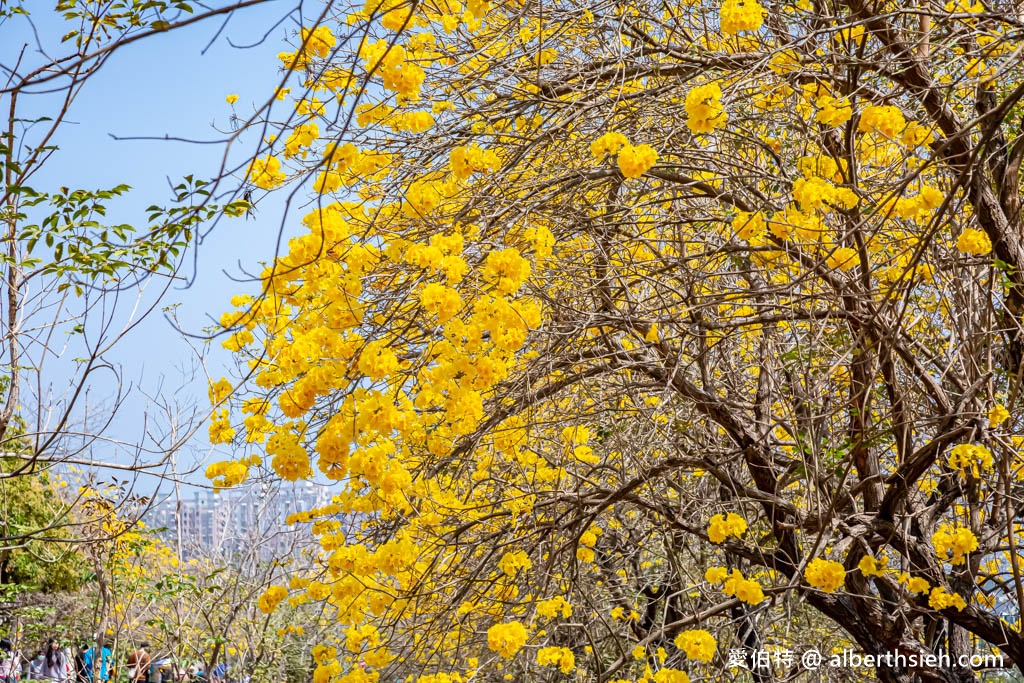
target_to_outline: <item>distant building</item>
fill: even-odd
[[[172,497],[159,501],[143,519],[150,528],[162,529],[162,537],[176,545],[180,542],[183,559],[199,556],[247,557],[266,560],[294,550],[297,544],[304,544],[310,540],[307,525],[286,526],[285,519],[290,513],[321,507],[331,502],[332,491],[327,487],[307,481],[299,482],[281,482],[280,488],[272,489],[252,486],[218,492],[191,489],[190,494],[179,499]]]

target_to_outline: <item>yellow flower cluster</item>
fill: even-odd
[[[229,409],[222,409],[213,412],[211,422],[208,428],[208,433],[210,444],[220,444],[229,443],[234,437],[236,432],[229,421]]]
[[[313,659],[319,664],[323,664],[336,657],[337,655],[337,649],[334,647],[321,644],[317,644],[312,648],[311,653]]]
[[[940,610],[950,608],[955,608],[960,611],[967,607],[965,600],[958,594],[948,592],[945,588],[937,587],[931,590],[928,603],[933,609]]]
[[[615,155],[628,143],[628,139],[620,133],[614,132],[609,132],[602,135],[591,143],[590,148],[592,154],[598,161],[602,161],[607,155]]]
[[[428,244],[411,244],[407,246],[402,256],[402,260],[407,264],[426,270],[430,270],[444,275],[448,285],[455,285],[462,280],[468,268],[468,264],[462,257],[464,246],[463,236],[456,232],[450,235],[436,234],[431,236]]]
[[[538,649],[536,663],[541,666],[557,666],[562,673],[569,674],[575,669],[575,660],[573,652],[567,648],[563,647],[546,647]]]
[[[709,580],[716,579],[714,583],[723,583],[722,592],[726,595],[737,598],[743,602],[754,605],[761,603],[765,598],[761,585],[755,580],[745,578],[740,570],[734,569],[727,577],[723,577],[717,572],[713,573],[710,568],[704,577]]]
[[[861,572],[864,576],[883,576],[889,571],[888,566],[889,558],[885,556],[876,559],[876,558],[866,554],[859,562],[858,567]]]
[[[366,376],[374,380],[382,380],[399,368],[399,361],[386,342],[378,340],[368,344],[360,355],[357,367]]]
[[[906,121],[902,112],[898,107],[889,105],[883,106],[872,105],[863,109],[857,129],[862,132],[879,134],[891,140],[896,139],[906,126]]]
[[[532,566],[532,562],[524,551],[520,550],[515,551],[504,554],[498,564],[500,570],[508,576],[513,578],[521,571],[528,571]]]
[[[286,140],[284,147],[284,155],[289,158],[299,156],[305,158],[309,148],[316,140],[319,136],[319,129],[315,121],[296,125]]]
[[[723,583],[729,575],[729,572],[727,568],[719,566],[712,566],[705,571],[704,578],[708,583]]]
[[[639,613],[633,609],[627,614],[624,607],[620,606],[613,607],[609,613],[614,621],[638,621],[640,617]]]
[[[501,168],[501,160],[495,151],[490,149],[485,150],[475,144],[455,147],[449,154],[450,164],[454,175],[458,178],[464,180],[468,178],[473,174],[478,172],[485,173],[495,172]]]
[[[845,124],[852,116],[852,108],[848,99],[844,97],[837,98],[827,94],[823,94],[816,99],[815,104],[817,108],[815,115],[814,120],[823,125],[829,127],[836,127]]]
[[[391,41],[380,40],[364,46],[361,53],[368,71],[381,75],[384,88],[396,92],[411,101],[417,100],[426,74],[421,66],[412,61],[407,61],[407,53],[403,45],[394,45]]]
[[[250,467],[258,466],[261,462],[259,456],[254,455],[248,458],[243,458],[238,460],[215,462],[209,465],[205,472],[206,479],[210,479],[215,490],[230,488],[243,483],[248,477]]]
[[[863,25],[858,24],[854,26],[838,30],[833,36],[833,42],[839,45],[857,43],[863,37],[865,30]]]
[[[985,11],[984,5],[980,2],[976,0],[972,2],[969,0],[951,0],[945,4],[945,11],[952,13],[981,13]]]
[[[921,577],[913,577],[908,573],[902,572],[896,577],[899,583],[907,587],[908,591],[915,594],[922,594],[929,591],[930,585],[927,580]]]
[[[685,652],[687,658],[709,663],[713,659],[717,646],[716,640],[708,631],[700,629],[681,631],[673,641],[677,647]]]
[[[259,610],[265,614],[269,614],[275,610],[281,601],[287,597],[288,593],[287,588],[279,585],[272,585],[258,598],[257,605]]]
[[[525,626],[518,620],[505,623],[499,623],[492,626],[487,630],[488,647],[505,659],[511,659],[523,647],[528,637],[528,632]]]
[[[771,71],[779,75],[788,74],[800,68],[800,56],[798,52],[792,49],[775,50],[769,61],[768,66]]]
[[[599,535],[604,531],[598,527],[592,527],[582,533],[579,539],[576,556],[579,561],[587,563],[594,561],[595,554],[592,548],[596,545]]]
[[[589,431],[585,426],[579,425],[567,427],[562,429],[561,436],[566,445],[566,449],[567,453],[571,453],[572,458],[583,463],[595,464],[600,461],[599,456],[595,455],[592,448],[585,444],[589,441],[590,435]]]
[[[336,39],[329,26],[322,24],[311,31],[304,27],[301,29],[300,36],[305,46],[304,51],[308,54],[312,54],[318,57],[323,58],[327,57],[336,43]]]
[[[564,619],[572,616],[573,610],[571,604],[561,596],[555,596],[555,597],[537,602],[536,606],[537,612],[540,616],[548,618],[554,618],[560,614]]]
[[[724,0],[720,12],[720,27],[723,34],[730,37],[742,31],[756,31],[762,27],[765,10],[756,0]]]
[[[329,585],[318,581],[312,581],[307,588],[307,594],[311,600],[320,601],[325,600],[331,595],[331,589]]]
[[[279,186],[285,181],[286,175],[279,169],[281,168],[279,158],[269,155],[265,158],[255,158],[251,163],[248,170],[247,175],[248,180],[259,188],[269,190]]]
[[[531,269],[529,261],[521,255],[518,249],[510,247],[505,249],[491,251],[486,257],[482,271],[482,275],[485,280],[493,284],[499,293],[507,295],[516,292],[530,275]]]
[[[293,481],[310,476],[312,472],[310,467],[309,456],[299,443],[297,434],[289,429],[281,429],[274,432],[267,440],[266,450],[267,454],[272,456],[271,465],[275,472],[284,479],[288,481]]]
[[[346,632],[346,638],[345,647],[351,652],[358,653],[366,646],[373,648],[380,644],[381,635],[378,629],[370,623],[362,626],[349,628]]]
[[[437,316],[439,322],[444,324],[461,310],[463,303],[458,291],[436,282],[430,282],[420,291],[420,303],[427,312]]]
[[[644,144],[633,146],[625,136],[616,132],[608,132],[599,137],[590,144],[590,151],[597,161],[603,161],[608,155],[616,155],[619,169],[626,178],[639,178],[651,168],[658,161],[658,154],[650,145]]]
[[[996,428],[1010,418],[1010,413],[1003,404],[995,404],[988,413],[989,425],[990,430]]]
[[[441,673],[422,675],[416,678],[416,683],[465,683],[465,678],[457,672],[449,673]]]
[[[217,405],[231,394],[233,387],[230,381],[223,377],[216,381],[210,381],[208,389],[208,394],[211,405]]]
[[[766,223],[763,215],[759,212],[738,212],[731,222],[731,227],[737,237],[748,241],[762,238],[766,231]]]
[[[340,680],[340,676],[342,672],[341,663],[336,659],[332,659],[318,665],[314,671],[313,678],[313,683],[330,683],[331,681]]]
[[[842,183],[847,166],[845,159],[836,160],[826,154],[802,156],[797,162],[797,167],[803,176],[808,178],[815,177],[823,178],[835,183]]]
[[[966,478],[969,471],[975,478],[979,478],[982,471],[989,472],[993,470],[994,459],[990,450],[985,446],[978,444],[960,444],[951,449],[947,462],[950,468],[958,471],[961,478]]]
[[[829,254],[826,259],[826,263],[829,268],[844,271],[850,270],[860,264],[860,258],[858,253],[855,249],[848,247],[838,247]]]
[[[662,668],[655,673],[650,679],[657,683],[690,683],[690,679],[687,673],[683,671],[671,668]]]
[[[490,0],[467,0],[466,6],[468,11],[477,19],[482,19],[490,9]]]
[[[408,24],[411,28],[410,17],[413,11],[412,5],[401,0],[367,0],[363,8],[362,17],[367,19],[379,18],[382,26],[388,30],[399,31]]]
[[[618,153],[617,162],[619,169],[626,178],[634,179],[640,177],[650,169],[658,161],[658,154],[650,145],[644,144],[636,146],[627,143]]]
[[[942,525],[932,536],[932,543],[940,559],[945,560],[952,552],[951,564],[956,565],[963,564],[966,560],[966,555],[978,549],[978,540],[972,531],[968,528],[956,526],[947,523]]]
[[[440,206],[443,196],[444,186],[439,183],[428,180],[419,180],[410,184],[406,194],[407,204],[405,214],[410,217],[423,217],[427,216]]]
[[[717,82],[696,87],[687,92],[684,103],[684,108],[687,115],[686,123],[691,132],[698,134],[703,133],[709,133],[726,124],[728,117],[721,102],[722,92]]]
[[[818,245],[826,235],[828,229],[821,216],[818,212],[802,212],[794,205],[790,205],[782,212],[776,212],[767,223],[770,233],[780,239],[799,239]]]
[[[829,181],[820,177],[812,176],[796,179],[793,184],[793,196],[803,211],[818,209],[828,212],[834,205],[848,210],[857,204],[858,198],[855,192],[848,188],[837,188]]]
[[[992,251],[992,244],[990,238],[984,231],[972,228],[965,228],[958,237],[957,246],[958,250],[964,253],[975,255],[986,255]]]
[[[420,133],[428,131],[435,125],[435,120],[431,112],[423,111],[413,111],[399,114],[388,121],[388,126],[397,132],[405,132]]]
[[[806,565],[804,574],[808,584],[827,593],[832,593],[843,586],[845,579],[846,571],[841,563],[821,558],[816,558]]]
[[[914,121],[910,121],[907,125],[901,137],[901,141],[904,146],[911,148],[930,144],[936,137],[932,128],[920,124]]]
[[[358,163],[361,155],[359,150],[355,145],[348,143],[341,145],[335,142],[326,145],[324,149],[324,158],[334,169],[343,171],[355,167]]]
[[[297,101],[295,105],[296,113],[301,116],[314,116],[312,115],[324,116],[326,112],[326,105],[317,98],[313,97],[310,99],[303,98]]]
[[[707,531],[709,540],[713,543],[720,544],[730,537],[740,538],[747,529],[747,523],[741,516],[735,513],[714,515],[711,519]]]

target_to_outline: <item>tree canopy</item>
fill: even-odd
[[[216,42],[229,20],[268,0],[191,3],[181,0],[58,0],[48,3],[0,2],[0,219],[0,629],[15,651],[30,655],[48,639],[111,648],[119,660],[148,636],[159,658],[169,657],[183,671],[200,659],[211,665],[229,658],[240,675],[289,675],[294,682],[304,676],[299,633],[282,612],[274,621],[258,610],[256,597],[271,578],[282,575],[281,565],[251,560],[241,568],[213,552],[187,563],[140,523],[160,491],[158,477],[180,481],[189,465],[179,466],[181,452],[204,420],[203,410],[172,395],[165,385],[151,399],[125,378],[117,352],[143,319],[160,310],[172,285],[183,282],[182,269],[198,247],[200,235],[225,217],[241,217],[251,205],[229,195],[213,199],[217,185],[193,174],[168,182],[171,196],[147,197],[133,213],[128,183],[93,186],[97,165],[135,181],[122,158],[84,159],[59,148],[79,121],[79,95],[102,84],[105,66],[115,54],[131,53],[131,46],[207,23],[209,46]],[[124,100],[108,102],[112,111],[139,96],[130,82],[118,85]],[[320,633],[316,613],[312,610],[301,619],[312,634]],[[298,9],[277,5],[280,23]],[[20,675],[20,660],[4,674],[13,681]],[[131,402],[132,420],[117,414]],[[221,144],[228,147],[235,135],[225,133]],[[112,132],[83,130],[82,137]],[[167,352],[157,343],[154,355]]]
[[[246,383],[239,400],[229,399],[226,379],[210,393],[219,410],[210,437],[267,456],[213,464],[207,475],[230,487],[259,471],[285,479],[326,478],[343,486],[335,504],[300,516],[321,538],[321,574],[306,592],[330,604],[348,629],[347,652],[321,651],[314,681],[552,680],[575,669],[581,680],[674,682],[726,675],[729,649],[857,646],[865,652],[952,653],[951,666],[877,666],[882,681],[969,681],[979,675],[956,657],[990,649],[1021,666],[1021,411],[1024,246],[1020,210],[1022,35],[1018,9],[1003,1],[904,4],[866,0],[530,1],[368,0],[365,6],[329,2],[280,58],[290,81],[277,94],[281,110],[253,123],[269,133],[246,178],[259,190],[309,193],[303,231],[264,273],[259,295],[239,295],[221,321]],[[363,520],[357,533],[336,532],[344,514]]]

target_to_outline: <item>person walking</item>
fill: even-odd
[[[84,641],[80,641],[78,646],[75,648],[75,652],[73,658],[73,669],[75,677],[75,683],[88,683],[88,679],[86,675],[86,668],[84,662],[84,655],[89,646]]]
[[[98,683],[105,683],[110,680],[112,669],[112,652],[108,647],[104,646],[97,655],[96,646],[90,646],[84,653],[82,659],[85,677],[87,683],[93,683],[93,668],[96,662],[97,656],[99,657],[99,678]]]
[[[139,648],[131,652],[127,657],[128,675],[130,683],[144,683],[148,678],[152,661],[151,655],[148,652],[149,643],[143,642]]]
[[[55,640],[51,639],[47,642],[42,669],[42,678],[60,683],[67,683],[69,678],[68,671],[68,663],[63,651]]]
[[[45,654],[41,649],[29,663],[27,675],[27,680],[43,680],[43,669],[45,658]]]
[[[22,657],[20,651],[14,650],[11,642],[7,637],[0,640],[0,683],[17,683],[20,676],[22,663]]]

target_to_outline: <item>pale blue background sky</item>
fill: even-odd
[[[297,2],[285,0],[238,12],[205,54],[200,54],[221,26],[220,18],[138,42],[117,52],[77,98],[55,143],[61,148],[31,183],[38,190],[52,190],[61,185],[97,189],[128,182],[134,189],[109,215],[110,221],[145,225],[145,206],[170,203],[169,176],[173,181],[190,172],[201,178],[216,172],[225,148],[164,141],[115,141],[111,136],[169,136],[207,140],[219,137],[213,126],[225,130],[230,127],[231,108],[224,100],[229,93],[240,95],[235,107],[243,119],[269,97],[281,77],[277,52],[288,49],[283,40],[299,28],[295,16],[272,28]],[[255,288],[231,279],[244,276],[243,269],[259,273],[259,261],[269,261],[275,253],[282,216],[282,201],[276,198],[261,205],[253,220],[225,220],[199,245],[194,280],[190,287],[172,289],[162,304],[180,303],[177,316],[187,330],[197,333],[228,308],[231,295]],[[114,422],[110,435],[128,442],[139,440],[146,395],[173,391],[183,382],[181,368],[191,363],[195,353],[161,314],[153,315],[117,346],[108,360],[124,369],[124,379],[136,385],[129,407]],[[12,55],[27,41],[31,55],[34,43],[27,22],[11,19],[0,27],[0,62],[10,65]],[[70,30],[51,10],[53,2],[27,2],[44,45]],[[206,406],[206,379],[200,378],[182,389],[177,399]],[[212,353],[207,365],[214,378],[226,373],[225,353]],[[245,135],[233,153],[237,161],[259,142],[255,132]],[[206,458],[205,428],[196,439],[194,457]],[[235,49],[228,44],[252,44],[269,32],[263,44],[250,49]],[[112,394],[114,388],[99,383],[95,395]],[[42,114],[51,102],[40,96],[36,105]],[[286,230],[295,231],[297,219],[286,221]],[[191,261],[185,271],[193,274]]]

